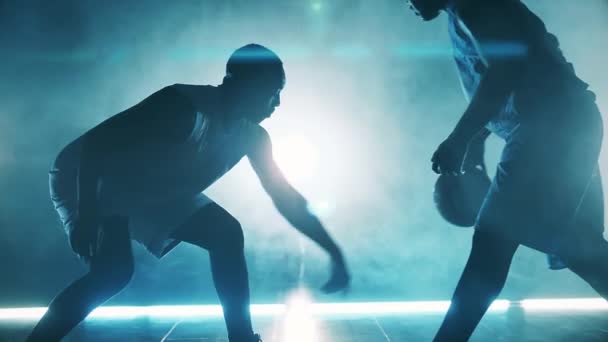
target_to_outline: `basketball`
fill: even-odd
[[[490,185],[491,181],[484,170],[472,170],[460,175],[455,175],[443,174],[439,176],[435,184],[433,197],[437,209],[442,217],[451,224],[461,227],[472,227],[475,223],[477,216]]]

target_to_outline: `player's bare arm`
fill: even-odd
[[[490,4],[480,4],[480,1],[464,1],[458,11],[461,27],[474,41],[479,54],[482,57],[487,70],[482,78],[478,89],[460,121],[452,134],[459,137],[465,141],[469,140],[486,125],[492,116],[499,112],[516,86],[518,81],[525,70],[525,59],[527,51],[525,25],[513,25],[512,18],[517,16],[513,12],[519,10],[514,7],[512,2],[504,1],[494,1]]]
[[[517,10],[509,1],[495,1],[489,4],[478,1],[461,1],[460,6],[456,9],[461,29],[472,38],[486,68],[478,88],[461,118],[450,135],[438,148],[433,157],[433,170],[437,173],[459,173],[468,143],[503,107],[512,93],[525,69],[525,59],[527,48],[524,25],[513,25],[509,14]],[[503,53],[504,47],[512,47],[512,50],[508,50]]]
[[[288,222],[303,234],[314,241],[330,255],[333,265],[332,277],[322,289],[326,292],[333,292],[347,287],[349,282],[349,276],[341,250],[331,237],[318,218],[309,211],[306,199],[295,189],[291,186],[276,164],[273,157],[271,140],[267,132],[262,127],[254,139],[252,148],[248,155],[250,162],[264,189],[268,193],[277,209]]]

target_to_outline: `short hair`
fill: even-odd
[[[236,80],[252,79],[269,80],[278,80],[284,83],[285,75],[283,67],[283,63],[276,53],[265,47],[257,44],[248,44],[234,51],[228,60],[226,67],[226,78],[230,78]]]

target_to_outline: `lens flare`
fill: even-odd
[[[311,298],[305,290],[298,290],[290,296],[287,302],[285,314],[282,323],[282,333],[284,341],[303,342],[315,342],[320,341],[319,331],[317,322],[314,317],[312,306]]]
[[[273,151],[274,157],[279,167],[286,176],[288,178],[294,182],[304,181],[312,177],[317,173],[317,169],[319,156],[317,148],[308,140],[301,136],[290,136],[282,139],[277,139],[273,144]]]

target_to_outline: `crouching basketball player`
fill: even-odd
[[[196,245],[209,251],[213,279],[222,307],[230,341],[247,342],[259,341],[261,337],[253,332],[249,309],[249,289],[242,230],[238,221],[225,210],[201,193],[246,156],[279,211],[293,226],[328,252],[332,262],[331,277],[322,289],[326,292],[334,292],[349,286],[349,276],[342,253],[318,219],[307,210],[307,202],[286,180],[273,160],[271,143],[268,133],[258,124],[271,115],[280,102],[280,93],[286,81],[282,63],[276,54],[262,46],[251,44],[236,50],[228,61],[224,80],[220,86],[210,86],[177,84],[161,89],[134,106],[110,118],[72,142],[59,153],[50,172],[50,190],[52,199],[68,235],[71,247],[90,267],[89,272],[71,284],[56,297],[29,337],[28,341],[57,341],[66,335],[95,308],[122,290],[132,277],[134,266],[130,240],[137,240],[159,259],[182,241]]]

